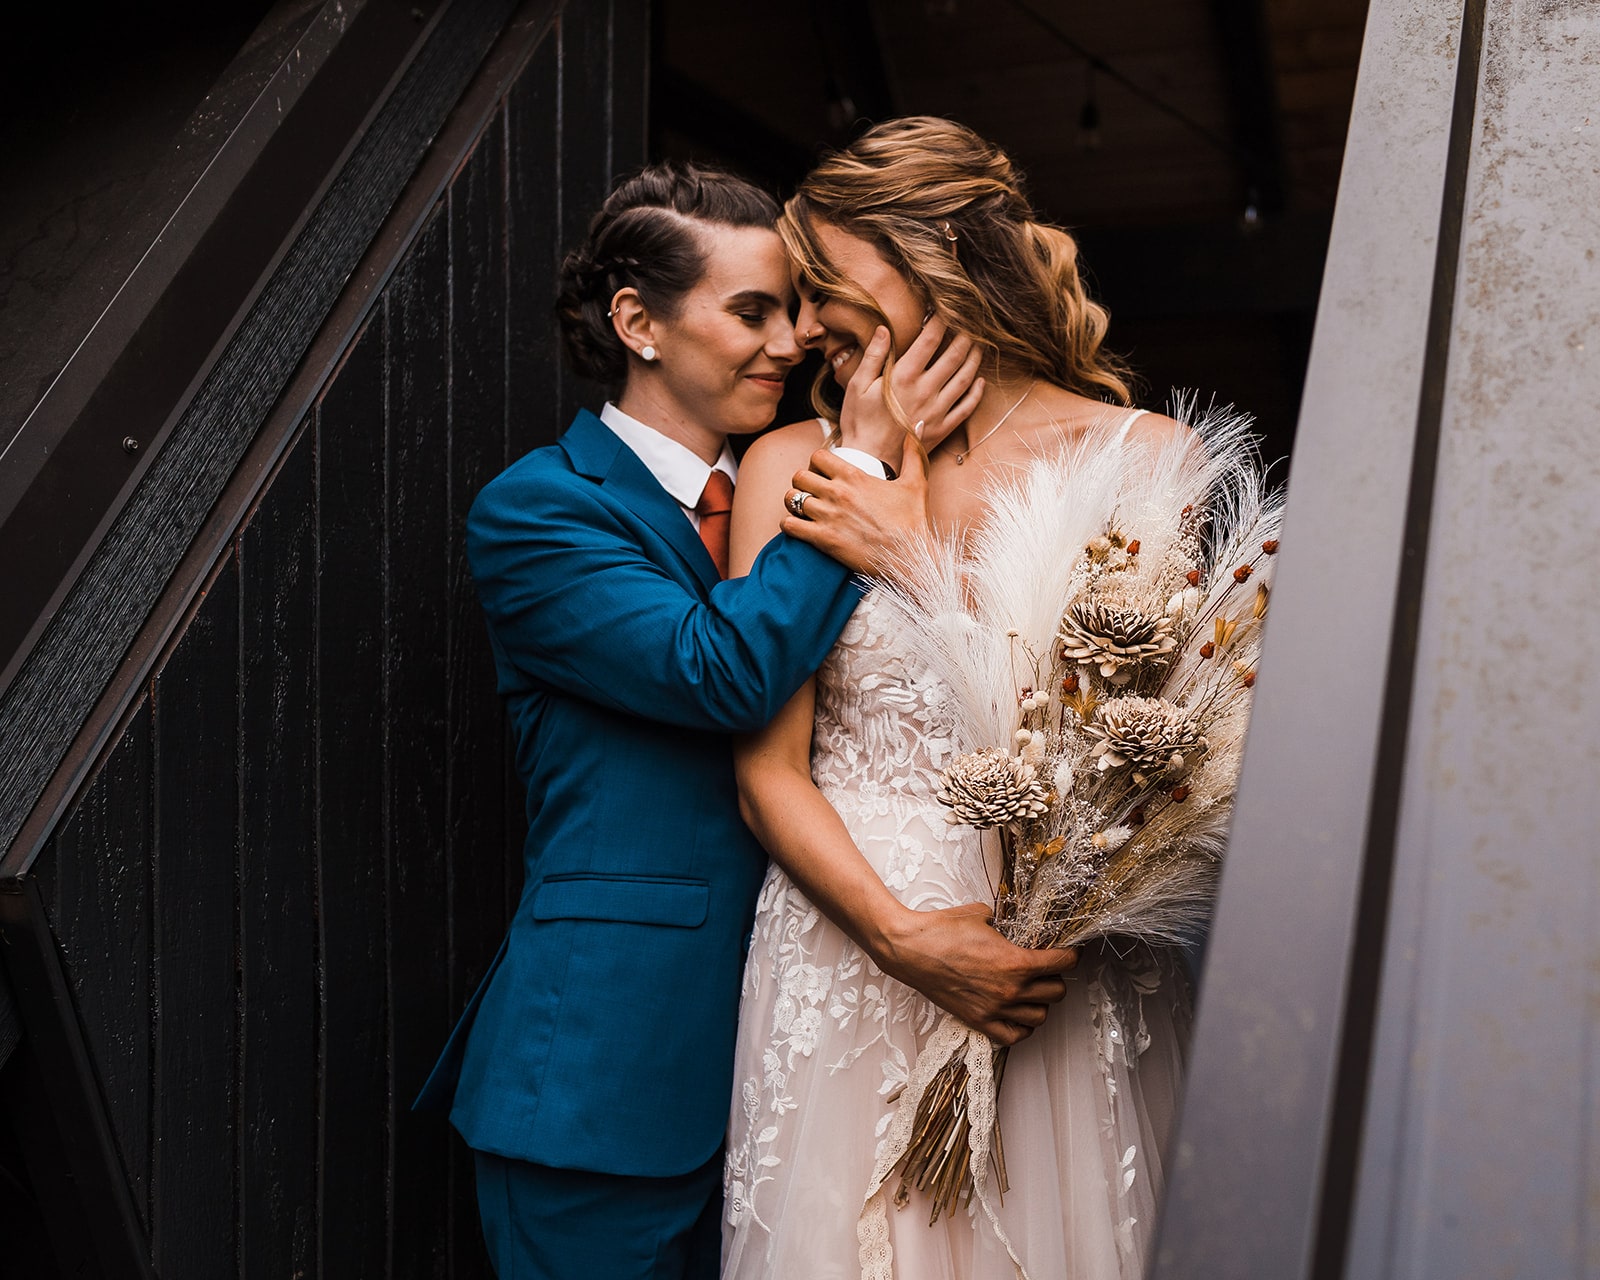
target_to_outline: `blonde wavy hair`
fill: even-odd
[[[1035,377],[1083,395],[1128,406],[1132,399],[1130,371],[1103,347],[1109,312],[1087,295],[1079,270],[1076,241],[1064,230],[1035,220],[1020,174],[1005,153],[963,125],[941,118],[917,115],[875,125],[851,145],[824,158],[789,199],[776,226],[805,283],[823,295],[859,307],[886,324],[879,304],[832,265],[815,236],[819,221],[867,239],[905,276],[913,289],[952,331],[967,334],[981,349]],[[822,415],[837,420],[837,392],[825,366],[812,389],[813,404]]]

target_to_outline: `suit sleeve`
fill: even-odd
[[[508,473],[483,491],[468,517],[468,558],[504,673],[525,686],[554,688],[617,711],[687,728],[746,733],[764,726],[822,661],[861,597],[848,569],[804,544],[781,535],[762,552],[748,577],[719,583],[704,601],[647,557],[635,527],[588,482],[565,474],[518,478]]]

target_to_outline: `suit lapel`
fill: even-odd
[[[669,543],[708,591],[721,580],[711,557],[683,510],[662,487],[642,461],[592,413],[582,409],[560,441],[577,472],[598,481]]]

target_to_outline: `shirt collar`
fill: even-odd
[[[614,403],[606,402],[599,415],[600,420],[640,459],[662,487],[683,507],[692,511],[698,503],[711,471],[715,469],[725,472],[731,480],[737,481],[737,467],[731,450],[726,444],[714,467],[707,464],[689,448],[618,409]]]

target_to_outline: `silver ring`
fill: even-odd
[[[803,509],[805,502],[811,495],[807,491],[795,490],[786,499],[786,505],[791,514],[798,518],[804,518]]]

